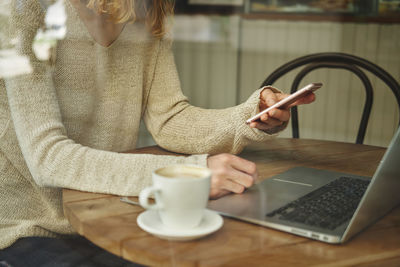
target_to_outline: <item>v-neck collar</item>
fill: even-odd
[[[87,22],[85,21],[77,9],[74,5],[70,0],[68,0],[66,1],[69,6],[74,14],[79,20],[80,25],[81,23],[81,28],[83,28],[83,29],[92,40],[93,42],[103,48],[107,48],[106,49],[110,48],[116,44],[121,37],[122,33],[123,34],[126,24],[126,23],[123,25],[120,31],[116,36],[107,46],[102,44],[97,41],[94,35],[89,29]]]

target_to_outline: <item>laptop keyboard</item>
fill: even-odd
[[[337,227],[351,218],[355,211],[370,181],[347,177],[341,177],[333,181],[284,206],[269,213],[265,216],[272,217],[276,217],[283,220],[306,224],[307,225],[333,230]]]

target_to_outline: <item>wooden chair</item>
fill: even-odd
[[[377,65],[365,59],[355,56],[349,54],[333,52],[328,52],[326,53],[320,53],[312,54],[297,58],[281,66],[271,73],[262,84],[262,86],[273,85],[274,82],[287,73],[299,67],[303,67],[295,77],[291,87],[291,93],[297,91],[300,83],[305,76],[312,71],[321,68],[344,69],[353,73],[360,79],[364,86],[366,94],[366,98],[357,136],[356,141],[357,144],[363,144],[373,101],[373,92],[371,83],[364,70],[366,70],[381,79],[392,91],[397,101],[400,111],[400,85],[389,73]],[[293,138],[299,138],[299,131],[297,107],[293,107],[291,110],[292,116],[292,132]]]

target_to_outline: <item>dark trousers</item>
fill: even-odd
[[[0,267],[25,267],[29,266],[40,267],[105,267],[109,266],[116,267],[134,267],[143,266],[125,260],[98,247],[86,239],[76,235],[59,238],[29,237],[20,239],[11,246],[0,251]]]

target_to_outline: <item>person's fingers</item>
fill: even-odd
[[[271,106],[277,102],[279,101],[278,98],[277,94],[275,94],[272,90],[268,89],[266,89],[261,92],[260,98],[267,106]]]
[[[235,169],[246,173],[251,175],[255,175],[257,172],[256,164],[255,163],[240,157],[230,154],[224,154],[225,158],[222,160],[224,160]]]
[[[210,195],[210,199],[217,199],[223,196],[227,195],[231,193],[232,192],[224,189],[217,188],[213,186],[211,186]]]
[[[250,128],[256,128],[261,130],[266,131],[284,124],[290,119],[290,108],[297,105],[307,104],[315,101],[315,93],[309,93],[300,99],[289,105],[282,108],[273,109],[267,113],[263,114],[259,119],[249,124]],[[261,92],[260,97],[260,101],[259,106],[260,110],[263,110],[286,98],[290,94],[278,93],[274,93],[271,89],[266,89]]]
[[[234,168],[229,168],[226,173],[226,177],[230,180],[247,188],[253,185],[256,178],[257,172],[252,173],[254,174],[249,174],[242,171],[240,171]]]
[[[273,126],[269,124],[262,123],[262,122],[257,121],[255,122],[250,124],[251,129],[252,128],[256,128],[260,130],[266,131],[270,130],[275,127],[283,125],[283,123],[281,122],[277,125]]]
[[[250,174],[236,169],[232,166],[224,166],[214,170],[213,174],[215,178],[215,181],[219,180],[222,184],[218,184],[216,185],[223,187],[221,188],[230,189],[225,187],[223,183],[224,183],[225,180],[229,180],[233,182],[243,186],[247,188],[253,185],[255,180],[257,177],[257,173],[256,171]]]
[[[294,106],[300,105],[307,104],[311,103],[315,101],[315,94],[311,92],[294,102],[284,108],[287,109],[288,109]],[[289,96],[290,96],[289,94],[277,93],[275,95],[276,102],[280,101],[284,99]],[[266,108],[265,106],[264,110]],[[270,106],[269,104],[268,106]],[[269,97],[269,94],[268,95]],[[261,106],[260,107],[261,109]]]
[[[285,110],[281,110],[275,109],[271,111],[274,116],[275,117],[273,117],[268,114],[263,114],[260,118],[260,119],[254,122],[259,123],[261,123],[267,125],[265,126],[273,127],[281,125],[290,119],[290,112]],[[250,127],[255,128],[251,125],[250,123]],[[255,126],[255,124],[252,125]]]
[[[271,127],[274,127],[283,125],[285,122],[286,121],[282,121],[274,118],[273,118],[269,119],[269,120],[267,125]]]
[[[224,195],[228,192],[241,193],[247,188],[253,185],[255,180],[257,179],[257,171],[255,163],[244,159],[234,155],[225,153],[226,154],[219,154],[208,158],[208,166],[212,171],[210,198],[216,198],[220,197]]]
[[[229,179],[212,179],[211,183],[211,187],[213,188],[217,188],[221,190],[226,190],[230,192],[237,193],[242,193],[245,189],[246,187],[233,181]]]
[[[290,97],[290,94],[278,93],[276,94],[277,100],[278,101],[280,101],[288,97],[289,95]]]
[[[257,123],[262,124],[268,127],[274,127],[282,125],[284,122],[271,117],[266,121],[256,121]]]
[[[307,104],[311,103],[315,101],[315,97],[316,98],[314,93],[310,93],[306,95],[300,99],[289,105],[288,108],[290,108],[294,106],[300,105]]]
[[[261,111],[266,109],[267,107],[268,109],[268,106],[266,102],[265,103],[264,99],[260,98],[259,106],[259,110]]]
[[[290,112],[289,110],[279,109],[274,109],[270,111],[269,110],[268,114],[263,114],[260,118],[261,122],[268,123],[270,119],[274,119],[279,121],[281,122],[285,122],[289,120],[290,118]],[[265,115],[267,116],[264,116]]]

